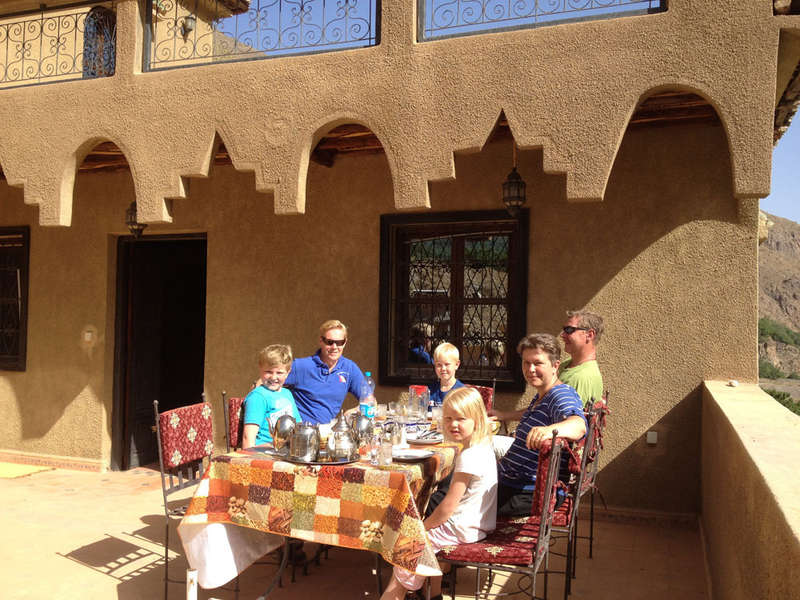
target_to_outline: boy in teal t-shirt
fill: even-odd
[[[258,361],[261,377],[261,384],[256,387],[245,397],[243,448],[272,443],[269,425],[274,425],[278,418],[285,414],[293,416],[296,422],[300,422],[300,416],[290,391],[282,387],[291,368],[292,358],[291,348],[286,345],[275,344],[267,347],[259,352]]]

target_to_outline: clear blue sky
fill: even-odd
[[[778,216],[800,223],[800,112],[798,112],[789,128],[774,148],[773,155],[771,193],[768,197],[761,200],[760,206],[763,211]]]

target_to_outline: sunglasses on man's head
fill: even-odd
[[[344,346],[347,340],[346,339],[338,340],[329,339],[325,337],[321,337],[321,339],[325,345],[330,346],[336,345],[336,346],[340,347]]]
[[[564,326],[563,328],[563,332],[569,335],[573,333],[578,330],[587,331],[591,329],[592,328],[582,327],[568,326]]]

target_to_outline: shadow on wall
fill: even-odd
[[[38,227],[38,208],[24,205],[20,189],[18,201],[6,202],[3,225],[11,219],[20,219],[31,224],[31,239],[27,370],[17,378],[10,377],[15,393],[25,450],[99,459],[100,440],[107,425],[101,404],[110,393],[111,373],[106,374],[109,343],[113,349],[113,327],[109,338],[107,305],[103,300],[113,301],[107,290],[116,273],[116,265],[109,265],[109,235],[125,232],[125,210],[134,197],[133,181],[129,171],[121,170],[111,173],[95,175],[76,174],[72,221],[70,227]],[[56,434],[61,441],[43,448],[38,446],[38,440]]]
[[[555,190],[543,190],[546,198],[558,193],[557,204],[536,210],[537,189],[529,189],[528,196],[534,207],[531,225],[532,257],[531,290],[554,288],[544,294],[553,300],[536,307],[535,323],[560,323],[566,308],[585,306],[624,269],[658,241],[680,227],[699,221],[739,222],[738,204],[733,196],[730,158],[724,128],[718,123],[695,126],[630,127],[624,136],[611,173],[603,203],[567,203],[563,180]],[[552,270],[535,267],[543,261],[556,265],[563,277],[552,278]]]
[[[701,396],[702,385],[693,390],[659,420],[651,425],[607,465],[600,464],[601,471],[598,476],[598,486],[609,506],[671,512],[699,514],[700,510],[700,443],[702,407]],[[608,417],[607,436],[633,419],[623,414],[624,406],[615,406],[612,399],[611,408],[612,412]],[[657,432],[656,444],[647,444],[647,431]],[[652,489],[663,490],[658,498],[653,498]],[[613,434],[619,438],[625,434]]]

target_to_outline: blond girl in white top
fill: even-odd
[[[430,542],[435,551],[447,546],[478,541],[496,527],[497,477],[496,461],[491,442],[491,425],[486,413],[481,395],[473,388],[465,387],[456,389],[447,394],[444,401],[442,422],[445,438],[462,444],[462,449],[456,460],[451,484],[446,496],[431,515],[424,522]],[[395,566],[392,578],[380,600],[403,600],[407,591],[420,589],[425,578]],[[441,600],[441,576],[431,579],[431,600]]]

